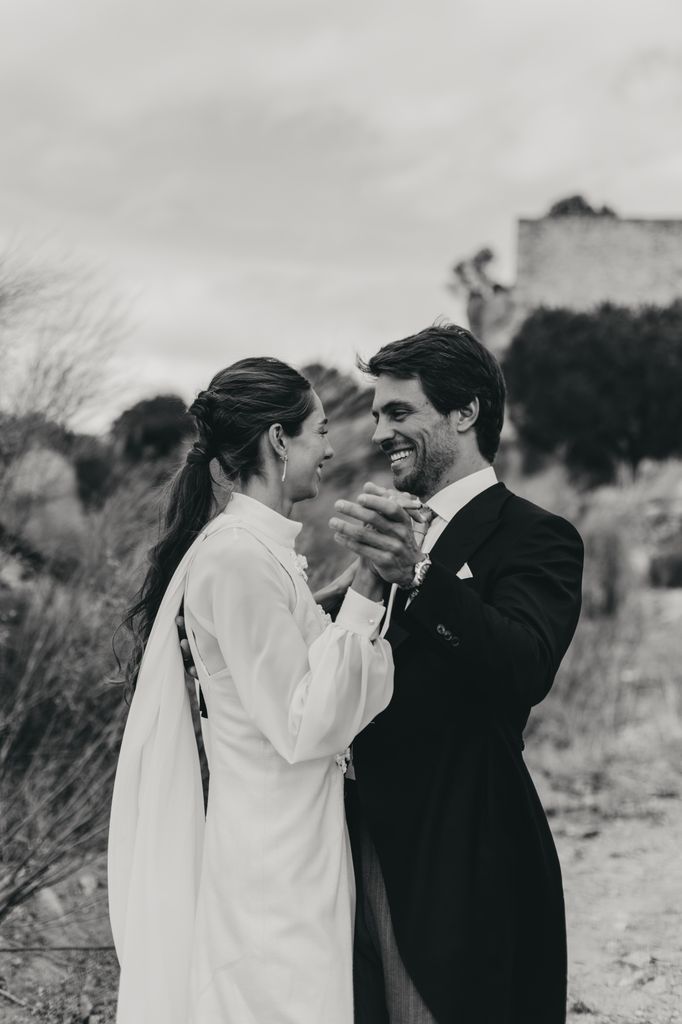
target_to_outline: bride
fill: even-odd
[[[112,929],[121,970],[117,1021],[127,1024],[352,1024],[352,942],[354,883],[343,807],[343,755],[355,735],[386,707],[392,695],[393,665],[388,642],[376,637],[383,612],[381,584],[368,564],[360,563],[334,623],[314,601],[294,542],[302,526],[291,519],[293,503],[317,496],[324,463],[333,456],[321,401],[304,376],[275,358],[245,359],[218,373],[190,407],[199,434],[172,486],[163,535],[150,554],[150,567],[130,620],[137,643],[127,672],[134,691],[120,752],[112,804],[109,844],[109,892]],[[175,622],[183,600],[187,635],[208,710],[207,743],[211,774],[208,807],[205,817],[198,757]],[[212,463],[232,483],[225,511],[213,516]]]

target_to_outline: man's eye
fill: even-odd
[[[392,417],[394,420],[403,420],[408,414],[408,410],[394,410]]]

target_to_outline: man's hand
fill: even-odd
[[[340,500],[335,503],[336,510],[352,521],[346,522],[335,517],[329,521],[336,541],[371,562],[376,571],[386,582],[408,587],[413,579],[415,564],[422,558],[422,552],[415,539],[411,520],[418,517],[419,499],[388,490],[368,482],[356,502]],[[407,510],[406,505],[411,505],[414,516]]]
[[[186,631],[184,616],[179,614],[175,620],[178,631],[180,645],[185,672],[194,679],[198,679],[198,674],[192,656]]]
[[[364,484],[363,492],[369,493],[379,496],[395,500],[404,510],[406,510],[413,520],[422,521],[422,502],[417,496],[408,492],[386,487],[371,482]]]

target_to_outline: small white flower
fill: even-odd
[[[308,566],[308,562],[306,556],[296,553],[295,552],[293,558],[295,571],[307,582],[308,578],[307,572]]]
[[[327,629],[326,628],[332,621],[331,615],[325,611],[321,605],[317,604],[316,606],[323,628]]]
[[[337,755],[335,759],[338,767],[344,775],[347,771],[351,758],[350,748],[348,748],[342,753]]]

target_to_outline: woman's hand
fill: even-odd
[[[341,500],[335,501],[335,509],[348,519],[333,518],[329,521],[336,541],[370,563],[386,583],[395,583],[402,587],[408,586],[413,578],[415,565],[423,556],[421,549],[415,538],[413,519],[424,521],[420,499],[368,483],[356,502]]]
[[[355,564],[356,568],[351,585],[356,592],[373,601],[381,601],[383,596],[383,591],[385,584],[374,568],[371,562],[364,558],[360,558]]]
[[[356,558],[351,564],[329,583],[314,593],[314,599],[326,612],[331,613],[336,611],[346,592],[353,583],[356,571],[361,560]]]

